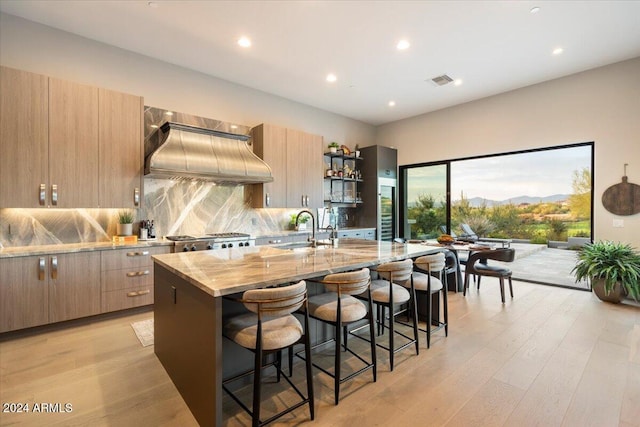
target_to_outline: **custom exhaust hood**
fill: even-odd
[[[144,173],[147,178],[182,179],[214,182],[220,184],[253,184],[273,181],[270,167],[253,153],[249,145],[250,139],[248,127],[234,125],[218,121],[146,107],[145,112],[145,147],[145,160]]]

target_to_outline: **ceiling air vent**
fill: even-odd
[[[432,78],[431,81],[437,86],[443,86],[447,84],[452,82],[453,80],[452,78],[445,74],[443,74],[443,75]]]

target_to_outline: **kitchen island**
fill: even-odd
[[[441,249],[415,244],[402,244],[354,239],[342,239],[337,246],[282,248],[263,246],[168,254],[154,256],[154,283],[155,353],[199,423],[204,426],[222,425],[223,342],[222,338],[223,306],[222,297],[247,290],[285,284],[306,279],[318,278],[330,273],[349,271],[382,263],[416,257],[436,252]]]

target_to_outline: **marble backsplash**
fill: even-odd
[[[245,202],[251,195],[251,186],[220,186],[210,183],[202,182],[144,179],[144,207],[135,211],[134,233],[137,233],[139,221],[143,219],[154,219],[157,237],[185,234],[199,237],[207,233],[231,231],[248,233],[257,236],[288,230],[291,215],[300,209],[253,209]],[[72,243],[101,242],[109,241],[116,231],[118,209],[0,209],[0,247],[10,247]],[[329,215],[321,208],[318,213],[319,226],[324,227],[329,224]],[[340,220],[341,227],[349,224]]]

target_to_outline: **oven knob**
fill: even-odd
[[[227,244],[226,243],[222,243],[221,247],[223,248],[227,248]]]
[[[213,245],[210,241],[207,246],[208,251],[209,250],[213,249]]]
[[[185,244],[183,248],[183,252],[185,252],[189,251],[189,249],[187,245]]]
[[[244,245],[244,243],[243,242],[239,242],[238,245],[239,247],[243,247]]]
[[[233,246],[233,243],[229,243],[228,246],[230,248],[234,247]]]
[[[192,245],[190,250],[192,251],[196,251],[197,249],[195,244]]]

